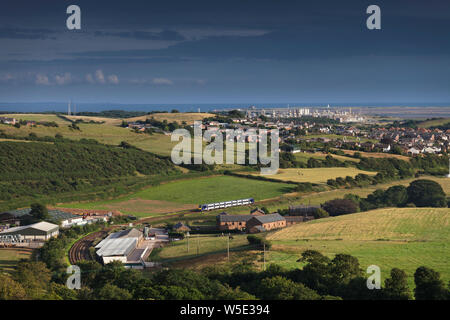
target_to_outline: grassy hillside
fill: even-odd
[[[375,175],[376,172],[365,171],[361,170],[351,167],[339,167],[335,168],[299,168],[279,169],[278,173],[274,175],[267,176],[272,179],[276,179],[282,181],[306,182],[317,183],[325,183],[329,179],[334,179],[338,177],[344,177],[349,176],[354,177],[359,174]],[[252,175],[260,175],[260,173],[252,173]]]
[[[176,181],[148,188],[128,196],[113,200],[88,203],[70,204],[63,204],[62,206],[68,207],[92,209],[113,209],[128,213],[132,213],[139,216],[145,216],[191,209],[196,209],[199,204],[240,199],[244,198],[253,197],[256,201],[264,199],[273,198],[289,192],[293,191],[294,186],[289,184],[263,181],[241,178],[230,176],[216,176],[209,177]]]
[[[166,120],[168,122],[175,122],[182,123],[184,120],[188,124],[192,124],[196,121],[200,121],[205,118],[214,117],[214,114],[206,113],[156,113],[143,116],[124,119],[129,122],[136,121],[141,120],[139,121],[144,121],[148,118],[154,118],[155,120],[162,121]]]
[[[15,269],[17,262],[21,259],[28,259],[31,255],[34,249],[26,248],[0,248],[0,273],[5,272],[11,272]]]
[[[344,156],[332,154],[328,154],[320,152],[310,153],[302,152],[298,152],[300,153],[295,153],[294,155],[297,161],[302,161],[305,165],[310,158],[325,160],[326,156],[329,155],[336,159],[340,160],[341,161],[351,161],[357,163],[361,160],[360,159]]]
[[[78,124],[80,130],[76,130],[69,128],[70,122],[60,123],[58,127],[35,126],[37,127],[22,126],[18,128],[8,125],[0,124],[0,130],[6,134],[18,137],[27,137],[30,133],[34,133],[39,137],[43,137],[47,136],[54,137],[57,133],[66,138],[74,140],[87,139],[94,139],[104,144],[117,145],[124,141],[136,146],[146,151],[161,155],[168,156],[176,142],[172,143],[169,136],[162,134],[156,134],[150,135],[142,133],[136,133],[129,129],[112,125],[107,122],[103,124],[90,124],[82,123]]]
[[[32,114],[4,114],[0,115],[3,117],[7,117],[14,118],[20,120],[32,121],[39,122],[55,122],[60,125],[69,124],[71,124],[69,122],[61,118],[54,114],[34,114],[30,113]]]
[[[317,250],[329,256],[339,253],[347,253],[356,256],[359,260],[363,268],[373,264],[380,266],[383,278],[387,276],[391,268],[396,267],[404,269],[408,273],[410,285],[413,284],[413,274],[416,268],[423,265],[430,267],[440,272],[445,281],[450,280],[450,241],[450,208],[389,208],[317,220],[289,227],[269,235],[268,237],[274,244],[270,257],[271,261],[289,267],[298,266],[297,260],[301,252],[307,249]]]
[[[72,198],[77,198],[80,194],[106,188],[112,193],[120,193],[134,186],[142,180],[146,180],[148,185],[153,182],[147,177],[163,177],[180,173],[170,160],[160,158],[150,153],[132,148],[123,148],[92,143],[78,143],[62,141],[53,143],[39,142],[0,142],[0,208],[4,209],[16,205],[22,207],[34,199],[45,197],[58,197],[65,193],[72,194]]]
[[[448,124],[450,123],[450,118],[440,118],[442,119],[429,120],[422,122],[421,122],[419,126],[422,127],[426,128],[431,127],[439,126],[443,125]]]

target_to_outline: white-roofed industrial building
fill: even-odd
[[[35,241],[40,240],[45,241],[50,239],[50,238],[58,236],[59,232],[59,227],[58,225],[46,222],[38,222],[38,223],[22,226],[10,228],[4,231],[0,232],[0,236],[5,236],[9,235],[16,236],[20,236],[20,241]]]
[[[148,250],[148,246],[140,246],[143,240],[143,236],[142,232],[136,229],[129,229],[110,234],[110,235],[95,246],[97,250],[96,254],[101,258],[105,265],[114,261],[119,261],[126,265],[131,267],[136,266],[142,266],[144,263],[144,258]]]

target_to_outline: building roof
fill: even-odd
[[[54,222],[58,222],[64,220],[76,218],[79,218],[80,216],[75,215],[71,213],[58,210],[48,210],[49,215],[51,220]],[[3,213],[8,213],[15,217],[16,218],[20,218],[27,215],[30,215],[31,209],[32,208],[23,208],[21,209],[7,211]]]
[[[58,225],[43,221],[34,224],[10,228],[4,231],[0,232],[0,234],[6,234],[10,233],[19,232],[23,230],[31,228],[49,233],[55,231],[59,229]]]
[[[181,222],[176,223],[173,227],[173,229],[176,229],[185,228],[190,230],[189,226],[188,226]]]
[[[262,209],[256,208],[252,210],[251,209],[250,214],[254,214],[253,215],[258,213],[264,215],[265,213]]]
[[[221,215],[223,214],[219,215],[218,214],[217,218],[219,222],[246,222],[252,218],[258,216],[252,215]]]
[[[128,229],[112,233],[104,240],[109,239],[128,238],[138,238],[143,236],[143,233],[137,229],[135,228],[130,228],[132,229]]]
[[[285,220],[288,222],[302,222],[306,220],[312,220],[310,219],[314,217],[297,216],[284,216]]]
[[[51,220],[58,222],[64,220],[72,219],[77,218],[82,218],[81,216],[75,215],[71,213],[58,210],[49,210],[48,212]]]
[[[107,256],[127,256],[130,252],[136,248],[137,243],[138,239],[134,237],[130,238],[121,238],[105,239],[100,242],[95,248],[101,248],[97,251],[97,255],[102,257]]]
[[[263,224],[268,223],[285,220],[285,218],[280,215],[281,214],[275,213],[273,214],[268,214],[260,216],[253,216],[253,218]]]
[[[23,209],[19,209],[7,211],[1,214],[8,213],[15,217],[16,218],[23,217],[21,216],[28,215],[30,213],[31,209],[30,208],[27,208]]]

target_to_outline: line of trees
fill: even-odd
[[[343,199],[336,199],[325,202],[322,206],[331,216],[336,216],[344,214],[354,213],[360,211],[366,211],[386,207],[447,207],[449,204],[449,199],[446,198],[446,195],[440,184],[434,181],[425,179],[414,180],[408,187],[401,185],[393,186],[385,190],[379,189],[370,194],[365,198],[361,198],[357,195],[351,194],[346,195]]]
[[[384,282],[384,286],[380,289],[368,290],[367,285],[367,276],[361,268],[358,259],[348,254],[338,254],[331,259],[314,250],[305,250],[297,261],[305,267],[288,270],[276,265],[269,265],[265,271],[258,271],[252,264],[244,263],[220,266],[209,266],[198,272],[186,269],[168,269],[145,275],[140,271],[126,268],[119,262],[113,262],[104,266],[95,261],[83,261],[77,264],[81,270],[81,290],[70,290],[64,285],[68,275],[64,272],[52,272],[44,262],[23,260],[18,263],[17,269],[12,276],[4,274],[0,275],[0,299],[26,299],[107,300],[150,299],[202,300],[206,299],[219,300],[246,300],[259,299],[282,300],[339,300],[343,299],[402,300],[412,299],[414,294],[415,300],[450,300],[449,289],[436,271],[424,266],[417,268],[414,274],[415,288],[412,292],[408,286],[407,275],[402,269],[393,268]]]

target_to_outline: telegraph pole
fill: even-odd
[[[229,263],[230,257],[230,250],[229,252],[230,248],[229,244],[230,238],[230,234],[228,234],[227,245],[227,258]]]
[[[199,255],[199,234],[197,234],[197,255]]]
[[[265,255],[265,241],[263,244],[263,269],[265,272],[266,268]]]
[[[189,254],[189,233],[187,236],[187,251]]]

